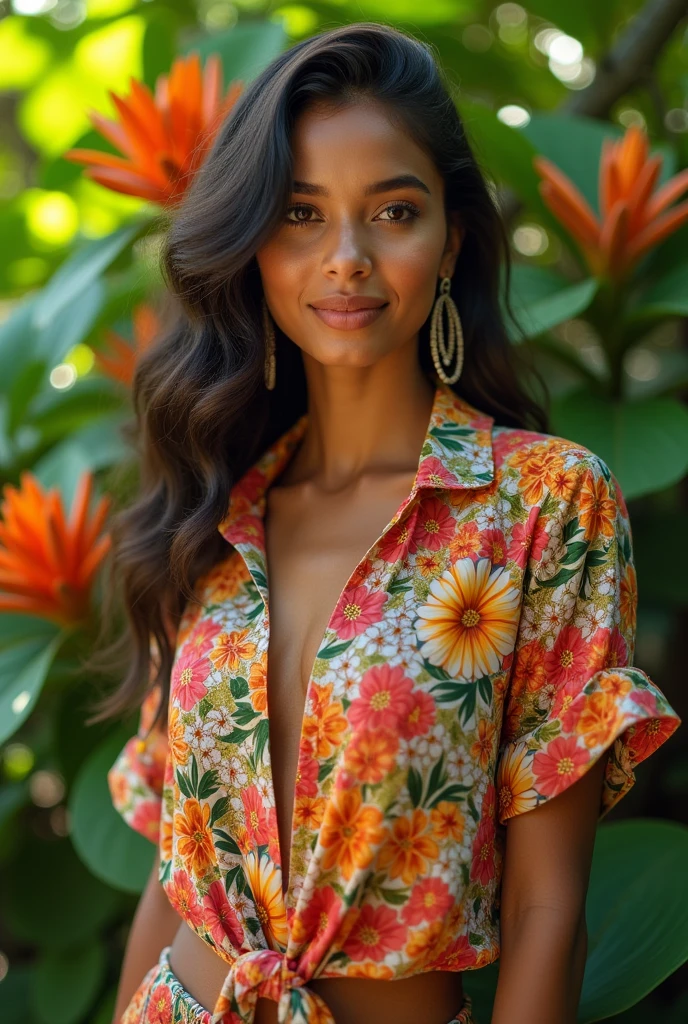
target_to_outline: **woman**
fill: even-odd
[[[159,847],[129,938],[114,1020],[125,1022],[419,1024],[474,1021],[461,975],[502,957],[492,1024],[574,1024],[586,953],[584,906],[596,821],[634,782],[633,768],[670,735],[679,721],[653,682],[632,664],[636,598],[627,512],[618,484],[602,461],[582,446],[547,433],[545,415],[521,385],[498,305],[499,269],[508,256],[503,228],[430,54],[422,44],[388,28],[364,24],[327,32],[282,54],[247,88],[194,181],[170,232],[164,267],[182,307],[177,327],[140,362],[134,390],[142,441],[143,494],[116,525],[116,553],[138,657],[110,710],[131,706],[154,661],[138,734],[128,742],[108,775],[114,802],[129,823]]]

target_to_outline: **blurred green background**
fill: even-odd
[[[153,846],[126,826],[112,808],[104,774],[138,722],[84,726],[95,696],[118,679],[93,677],[81,665],[95,643],[102,597],[99,567],[106,552],[105,511],[129,500],[137,474],[118,428],[130,415],[129,381],[135,356],[151,339],[161,287],[157,258],[166,216],[163,206],[101,186],[64,154],[74,147],[116,152],[94,127],[88,112],[115,117],[110,91],[126,97],[132,76],[152,89],[181,54],[220,55],[226,86],[250,80],[280,49],[323,28],[369,19],[404,28],[436,48],[479,161],[506,219],[515,265],[511,299],[522,329],[512,331],[514,344],[528,345],[552,392],[552,431],[586,445],[609,462],[630,505],[640,601],[635,662],[651,676],[686,721],[685,638],[688,634],[688,410],[688,208],[688,30],[685,0],[531,0],[526,5],[472,0],[334,0],[281,4],[244,0],[4,0],[0,5],[0,482],[5,485],[0,534],[0,1017],[4,1024],[109,1024],[127,930],[153,856]],[[591,944],[579,1020],[684,1024],[688,1021],[688,756],[681,732],[638,769],[636,786],[600,828],[588,905]],[[617,212],[598,190],[604,146],[632,137],[649,139],[649,150],[634,164],[630,150],[616,150],[619,169],[630,173]],[[565,174],[564,209],[549,202],[533,160],[539,154]],[[469,978],[480,1024],[487,1024],[495,973],[489,968]],[[570,216],[582,202],[600,225],[599,245],[591,254]],[[665,198],[643,208],[637,184],[642,174]],[[654,182],[647,162],[660,156]],[[79,571],[90,554],[90,573]]]

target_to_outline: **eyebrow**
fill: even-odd
[[[364,189],[364,195],[368,196],[385,192],[410,188],[425,192],[430,195],[430,190],[421,179],[412,174],[404,174],[369,184]],[[308,182],[295,180],[292,184],[292,192],[306,195],[328,197],[330,193],[323,186]]]

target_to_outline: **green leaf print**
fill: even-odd
[[[410,591],[412,588],[412,581],[410,577],[406,577],[402,579],[394,578],[387,588],[387,592],[391,595],[403,594]]]
[[[255,710],[250,703],[238,703],[232,717],[239,726],[245,726],[259,717],[261,713]]]
[[[222,817],[226,814],[229,808],[229,797],[225,796],[217,800],[214,804],[211,810],[210,825],[212,826]]]
[[[422,795],[422,780],[420,774],[414,767],[410,766],[407,775],[407,786],[412,803],[414,807],[418,807],[421,801]]]
[[[263,758],[263,752],[268,740],[269,734],[269,719],[263,718],[257,725],[254,732],[254,754],[256,762],[262,762]]]
[[[220,788],[217,776],[216,771],[213,769],[204,773],[197,788],[198,799],[207,799]]]
[[[426,799],[429,799],[446,781],[446,774],[444,770],[444,753],[442,753],[438,761],[434,764],[429,778]]]
[[[432,799],[426,799],[424,804],[428,809],[432,809],[439,803],[443,801],[458,803],[460,799],[464,798],[466,793],[470,792],[471,787],[456,783],[449,786],[445,789],[439,790]]]
[[[194,795],[193,791],[185,774],[180,769],[176,769],[176,775],[177,783],[181,791],[185,797],[189,798]]]
[[[219,849],[228,853],[241,856],[241,851],[237,843],[229,833],[219,828],[214,828],[213,831],[214,836],[219,837],[214,841],[214,845]],[[238,865],[237,868],[232,870],[234,873],[239,867]]]
[[[221,741],[233,744],[241,744],[249,733],[247,730],[237,728],[227,735],[217,737]]]
[[[432,664],[427,659],[423,658],[423,665],[428,674],[433,678],[440,680],[450,680],[451,678],[445,670],[438,666]]]
[[[345,651],[351,643],[353,638],[343,642],[331,644],[321,649],[317,654],[317,658],[330,659],[337,656]]]
[[[235,700],[239,700],[245,697],[249,694],[249,686],[247,680],[242,677],[237,677],[230,680],[230,691]]]
[[[191,758],[191,770],[189,780],[189,785],[193,796],[197,796],[198,780],[198,766],[195,758],[192,753]]]
[[[408,889],[398,889],[398,890],[387,888],[380,888],[378,892],[381,898],[391,905],[402,906],[408,899]]]
[[[260,929],[260,923],[258,919],[251,917],[246,917],[244,921],[246,925],[253,935],[256,935]]]
[[[490,676],[487,675],[480,678],[477,682],[478,691],[483,701],[488,707],[491,705],[493,692],[492,682]]]

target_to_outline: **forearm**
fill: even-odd
[[[159,859],[157,854],[146,886],[139,901],[129,933],[121,971],[113,1019],[113,1024],[117,1024],[148,970],[156,964],[163,946],[171,944],[182,920],[169,902],[158,879]]]
[[[502,943],[497,990],[491,1024],[575,1024],[587,952],[587,932],[584,916],[576,922],[562,907],[530,907],[502,923]]]

